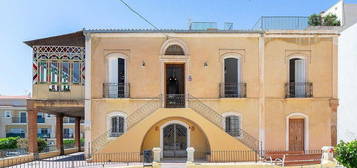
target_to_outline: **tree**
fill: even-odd
[[[336,15],[334,14],[329,14],[323,17],[319,14],[313,14],[309,16],[308,20],[308,24],[311,26],[340,26],[341,24]]]
[[[321,26],[322,24],[322,17],[318,14],[312,14],[314,15],[310,15],[308,19],[308,24],[311,26]]]
[[[326,26],[340,26],[340,24],[341,24],[336,15],[332,14],[328,14],[327,16],[323,17],[323,25]]]
[[[336,146],[335,153],[336,154],[335,156],[337,161],[347,168],[356,168],[357,166],[357,140],[352,141],[347,143],[342,141]]]

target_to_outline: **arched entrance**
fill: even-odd
[[[186,150],[189,145],[189,133],[187,125],[184,124],[180,122],[173,122],[175,123],[170,123],[163,125],[162,130],[162,135],[161,133],[162,139],[162,143],[161,141],[163,153],[162,151],[163,158],[186,158],[187,156]]]

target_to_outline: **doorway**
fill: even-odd
[[[168,108],[184,108],[185,106],[185,64],[166,64],[165,67],[165,96],[165,107]]]
[[[171,124],[164,127],[162,136],[163,142],[163,157],[166,158],[186,158],[187,154],[186,150],[188,145],[188,131],[186,127],[182,125],[178,124],[174,123],[176,124]]]
[[[304,127],[305,120],[303,119],[289,119],[289,151],[304,151],[304,147],[305,143],[304,140],[305,136]]]

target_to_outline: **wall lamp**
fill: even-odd
[[[204,61],[204,67],[207,68],[208,66],[207,60],[205,63]]]

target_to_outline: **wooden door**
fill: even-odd
[[[289,151],[304,151],[304,119],[290,119],[289,122]]]

